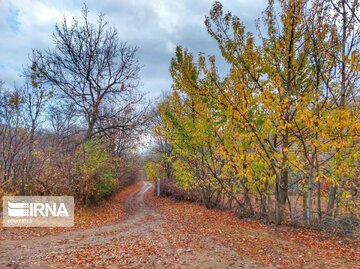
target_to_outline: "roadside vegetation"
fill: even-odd
[[[215,3],[205,21],[207,30],[217,43],[228,68],[226,75],[220,75],[215,57],[202,55],[196,57],[185,48],[178,46],[171,62],[172,91],[164,95],[153,109],[153,129],[154,145],[146,166],[148,177],[161,180],[162,195],[199,202],[210,208],[232,209],[240,217],[255,217],[270,223],[309,226],[341,233],[351,233],[359,226],[360,142],[359,92],[360,64],[359,50],[360,38],[359,1],[272,1],[257,22],[258,33],[248,32],[237,16],[223,10],[221,3]]]
[[[146,124],[144,96],[138,88],[140,65],[137,56],[137,48],[119,40],[116,29],[108,26],[103,15],[99,16],[96,25],[89,21],[87,6],[83,8],[82,18],[69,22],[65,20],[55,27],[52,46],[45,50],[33,49],[28,66],[23,69],[23,75],[26,81],[24,85],[10,88],[0,81],[0,196],[7,195],[73,195],[77,201],[87,205],[97,203],[104,198],[111,196],[114,192],[134,181],[140,165],[136,151]]]
[[[205,27],[218,46],[227,67],[220,70],[219,59],[202,53],[196,56],[186,48],[178,46],[170,62],[172,88],[150,104],[140,89],[140,64],[137,47],[120,40],[116,29],[108,24],[101,14],[95,23],[91,22],[88,9],[84,6],[81,18],[60,22],[54,29],[51,47],[41,50],[34,48],[22,73],[25,83],[11,87],[0,80],[0,198],[9,195],[69,195],[75,198],[75,225],[71,227],[0,227],[0,268],[265,268],[360,268],[360,0],[268,0],[269,5],[256,22],[258,32],[249,32],[235,14],[225,11],[221,3],[215,2],[205,20]],[[160,197],[155,195],[160,184]]]
[[[141,64],[138,58],[138,48],[120,40],[116,29],[108,25],[102,14],[95,23],[90,21],[88,8],[84,6],[81,18],[62,22],[54,28],[52,47],[41,50],[34,48],[22,73],[25,83],[11,87],[0,81],[0,198],[6,195],[70,195],[76,199],[75,228],[34,229],[0,228],[0,239],[6,252],[1,263],[14,268],[29,263],[54,262],[56,269],[65,266],[96,268],[105,265],[150,267],[159,262],[164,266],[180,265],[186,268],[194,262],[196,269],[205,261],[209,268],[217,261],[220,268],[224,265],[274,265],[282,268],[355,266],[359,264],[360,186],[360,2],[356,0],[269,0],[269,5],[257,23],[257,32],[249,32],[236,15],[225,11],[221,3],[215,2],[205,20],[205,26],[209,34],[217,43],[227,69],[221,71],[215,56],[203,54],[196,56],[186,48],[178,46],[170,62],[172,88],[150,105],[140,87]],[[150,184],[137,182],[145,179],[160,183],[161,198],[149,193]],[[36,260],[31,261],[27,247],[36,236]],[[220,251],[215,258],[222,257],[219,261],[209,260],[216,249]],[[147,143],[151,144],[147,152],[138,150]],[[125,207],[134,214],[125,217]],[[19,251],[19,256],[13,259],[13,250]],[[158,258],[162,250],[167,254]]]

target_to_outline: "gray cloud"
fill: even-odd
[[[90,18],[95,21],[98,14],[104,13],[109,24],[116,27],[122,40],[139,47],[139,58],[144,67],[141,71],[143,90],[154,96],[163,91],[169,90],[171,86],[171,80],[168,69],[170,60],[177,44],[187,48],[196,55],[201,52],[208,54],[213,54],[220,58],[216,43],[207,33],[204,23],[204,19],[214,2],[209,0],[158,0],[154,1],[142,0],[87,0],[86,4],[90,10]],[[15,1],[5,0],[0,0],[0,54],[0,79],[12,84],[14,80],[20,84],[21,80],[17,76],[21,71],[22,67],[28,63],[28,56],[33,48],[41,49],[52,45],[52,34],[55,24],[61,22],[64,15],[67,19],[78,18],[81,12],[82,2],[69,0],[60,1],[42,0],[19,0]],[[266,5],[266,0],[228,0],[222,1],[224,8],[239,16],[250,31],[255,31],[255,25],[254,20],[260,16]],[[220,60],[220,67],[225,68],[224,62]]]
[[[7,24],[6,25],[7,10],[5,6],[5,4],[4,0],[0,0],[0,31],[2,31],[6,28]]]

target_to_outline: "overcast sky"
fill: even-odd
[[[204,18],[215,1],[208,0],[84,0],[90,11],[92,21],[96,22],[97,14],[104,13],[110,25],[115,25],[119,33],[120,39],[139,47],[139,57],[143,67],[141,72],[142,90],[150,93],[150,96],[157,96],[160,92],[169,90],[171,86],[171,80],[168,69],[170,60],[174,53],[176,45],[182,45],[195,54],[201,53],[219,55],[216,43],[208,34],[204,25]],[[21,84],[19,77],[22,67],[28,64],[28,56],[33,48],[40,49],[52,46],[52,34],[55,24],[62,22],[64,15],[67,19],[80,18],[83,1],[67,0],[0,0],[0,80],[5,80],[10,86],[16,83]],[[254,31],[255,19],[261,16],[261,12],[265,9],[267,0],[226,0],[222,1],[224,8],[239,16],[249,30]]]

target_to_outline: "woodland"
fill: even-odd
[[[358,226],[359,208],[360,161],[359,138],[360,125],[359,104],[359,46],[360,38],[359,3],[355,1],[269,1],[269,5],[258,22],[257,33],[247,32],[239,17],[224,11],[221,3],[216,3],[204,21],[210,36],[216,40],[222,56],[228,64],[228,75],[222,76],[218,69],[215,57],[202,54],[196,57],[185,48],[178,46],[171,62],[170,70],[173,81],[171,92],[167,92],[159,99],[157,108],[152,110],[154,145],[152,158],[145,164],[150,179],[162,178],[163,190],[168,195],[200,202],[210,208],[223,208],[233,210],[241,217],[255,217],[278,224],[287,223],[298,225],[338,228],[343,231],[350,230]]]
[[[217,46],[222,59],[206,52],[196,54],[179,43],[169,62],[169,70],[172,81],[171,87],[155,98],[151,98],[141,90],[139,48],[121,40],[117,29],[107,23],[105,15],[100,15],[95,23],[90,20],[88,7],[84,5],[81,17],[62,21],[55,26],[50,47],[46,49],[33,49],[21,74],[25,84],[11,86],[0,80],[0,197],[18,195],[73,196],[75,200],[75,226],[71,228],[0,229],[0,268],[44,268],[53,264],[53,268],[180,268],[262,268],[267,265],[282,268],[358,268],[360,254],[360,2],[356,0],[269,0],[267,7],[255,22],[256,31],[250,32],[235,12],[227,12],[219,1],[213,4],[205,18],[204,27]],[[157,183],[160,189],[159,197],[155,195]],[[218,62],[226,61],[226,70]]]

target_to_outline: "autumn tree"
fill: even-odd
[[[348,108],[358,106],[359,98],[359,81],[360,77],[359,72],[360,59],[359,55],[360,37],[360,20],[359,13],[360,5],[359,1],[335,0],[331,0],[329,4],[331,8],[330,19],[330,23],[336,26],[331,37],[331,41],[334,49],[329,51],[329,56],[331,57],[333,68],[334,83],[329,85],[329,89],[334,105],[338,108],[337,113],[349,113]],[[337,180],[336,182],[332,182],[328,206],[328,211],[333,211],[338,191],[339,184],[344,184],[344,181]],[[344,150],[353,143],[344,137],[354,134],[348,127],[343,127],[340,136],[348,141],[343,144]],[[340,150],[338,156],[342,158],[348,154]]]
[[[89,11],[85,5],[82,14],[82,22],[74,19],[70,25],[65,18],[61,25],[56,25],[54,35],[54,47],[43,51],[33,50],[32,64],[31,68],[42,74],[42,78],[45,84],[53,87],[59,97],[63,98],[64,102],[75,108],[78,114],[86,121],[86,140],[107,130],[114,129],[123,129],[132,124],[127,121],[120,121],[112,119],[126,114],[130,104],[136,103],[141,99],[141,95],[137,90],[139,83],[139,75],[140,65],[136,56],[137,48],[129,45],[125,42],[119,41],[117,29],[108,27],[103,15],[99,16],[97,24],[89,22]],[[109,125],[103,126],[103,121]]]
[[[229,73],[223,78],[218,73],[215,58],[201,55],[197,61],[186,49],[178,47],[170,69],[173,80],[172,94],[159,108],[165,128],[159,124],[159,129],[169,137],[169,142],[173,148],[174,174],[178,181],[194,185],[204,182],[210,183],[209,188],[226,194],[227,199],[236,199],[242,211],[254,213],[253,200],[260,201],[261,211],[267,215],[272,211],[272,195],[275,194],[274,218],[276,223],[282,223],[295,214],[289,195],[300,194],[304,197],[304,219],[309,226],[312,222],[314,189],[316,189],[317,217],[322,220],[322,197],[326,195],[328,183],[333,186],[328,198],[331,205],[334,190],[340,186],[341,191],[337,201],[349,201],[349,188],[358,174],[357,164],[359,160],[356,153],[359,122],[357,100],[358,61],[355,36],[350,38],[356,31],[355,11],[358,7],[354,4],[339,2],[347,6],[350,19],[337,15],[335,3],[324,1],[281,0],[270,2],[263,15],[265,34],[261,31],[258,40],[246,30],[240,19],[230,13],[224,13],[221,3],[215,4],[205,22],[210,35],[217,41],[222,55],[230,67]],[[346,41],[338,37],[345,20],[355,32],[348,32]],[[345,66],[340,59],[346,59],[346,80],[338,71]],[[348,45],[347,57],[341,57],[344,42]],[[345,92],[346,99],[343,105],[338,104]],[[204,190],[206,185],[196,185]]]
[[[228,97],[227,106],[232,106],[238,113],[239,118],[254,136],[257,145],[256,149],[260,157],[266,161],[272,171],[275,178],[276,192],[276,222],[281,223],[286,202],[288,198],[289,179],[291,171],[291,162],[295,161],[291,149],[295,143],[290,130],[296,113],[299,97],[308,90],[312,80],[306,79],[308,72],[307,61],[308,63],[307,44],[304,34],[303,13],[304,1],[279,1],[281,9],[280,15],[276,16],[273,0],[269,5],[264,14],[264,20],[267,27],[267,34],[262,40],[262,46],[256,46],[252,33],[246,33],[239,19],[229,13],[223,14],[221,4],[216,4],[212,10],[211,15],[206,21],[209,32],[218,42],[224,58],[232,65],[234,78],[230,77],[231,80],[235,80],[235,86],[243,81],[246,85],[241,85],[237,91],[244,92],[244,96],[248,92],[248,99],[243,99],[244,105],[232,102],[232,98]],[[221,85],[218,90],[226,96],[228,91]],[[236,76],[241,76],[243,80],[238,82]],[[277,28],[276,23],[281,23],[283,27]],[[257,102],[258,107],[251,107]]]
[[[149,125],[152,130],[150,140],[150,151],[151,158],[148,159],[146,164],[147,170],[147,175],[152,174],[156,177],[160,175],[155,174],[159,174],[164,175],[167,180],[173,180],[173,172],[171,153],[172,155],[173,148],[170,143],[168,135],[166,132],[170,130],[166,127],[166,122],[162,120],[162,116],[165,108],[165,102],[169,97],[167,93],[163,93],[159,100],[156,100],[156,104],[151,107],[148,115],[149,119]]]

